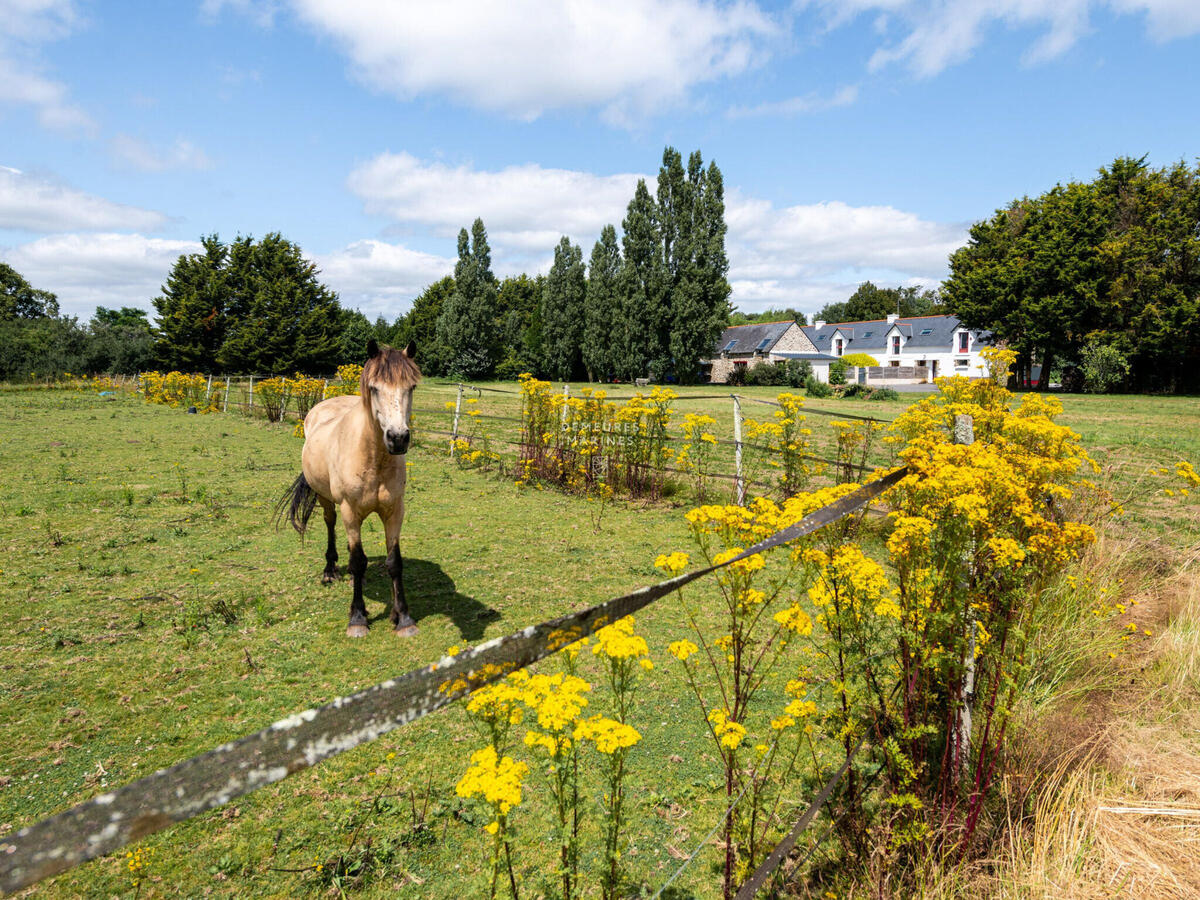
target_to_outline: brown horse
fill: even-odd
[[[321,581],[328,584],[339,577],[334,525],[340,509],[348,538],[350,571],[353,577],[353,596],[346,635],[355,638],[367,636],[369,628],[363,596],[363,579],[368,563],[361,544],[361,523],[375,512],[384,523],[387,552],[386,567],[392,582],[392,623],[398,636],[412,636],[418,630],[408,611],[402,580],[403,563],[399,547],[406,478],[406,452],[409,445],[413,391],[420,378],[413,342],[401,351],[369,341],[367,351],[368,358],[361,375],[359,396],[332,397],[314,406],[304,420],[305,443],[302,454],[302,471],[277,505],[277,519],[286,517],[302,535],[317,502],[321,504],[327,529],[326,565]]]

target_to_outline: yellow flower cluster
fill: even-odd
[[[163,374],[156,371],[142,373],[139,377],[140,386],[139,391],[147,402],[155,402],[176,408],[182,406],[196,406],[199,412],[205,413],[219,410],[218,400],[225,387],[225,382],[214,380],[210,394],[208,384],[208,376],[199,373],[189,374],[173,371]]]
[[[660,569],[674,576],[682,572],[686,567],[689,559],[687,554],[680,552],[673,552],[670,554],[660,554],[655,560],[655,567]]]
[[[710,711],[707,718],[717,739],[722,747],[729,750],[736,750],[747,734],[747,729],[741,724],[729,718],[727,710],[718,708]]]
[[[634,621],[632,616],[627,616],[599,630],[596,635],[596,644],[593,648],[593,654],[604,655],[615,660],[639,659],[650,655],[646,640],[634,632]],[[647,659],[642,661],[645,668],[644,664],[650,661]]]
[[[613,719],[598,715],[579,722],[573,732],[575,740],[587,740],[594,743],[598,752],[606,755],[610,755],[633,746],[640,740],[640,733],[633,727]]]
[[[325,397],[353,395],[359,393],[363,366],[355,364],[347,364],[337,367],[337,380],[329,382],[324,393]]]
[[[698,646],[690,640],[685,639],[673,642],[668,647],[668,651],[677,659],[684,662],[691,656],[699,651]]]
[[[480,796],[496,810],[500,816],[505,816],[522,802],[522,780],[528,772],[528,765],[507,756],[499,757],[495,749],[489,745],[472,753],[470,766],[456,786],[456,794],[465,799]]]

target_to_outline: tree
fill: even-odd
[[[365,357],[365,349],[369,340],[373,339],[389,344],[389,336],[379,335],[377,326],[371,323],[362,312],[343,308],[340,313],[337,326],[338,338],[336,362],[340,364],[355,362],[360,364]],[[390,330],[384,322],[386,331]]]
[[[934,290],[922,290],[914,286],[898,288],[880,288],[870,281],[862,282],[846,301],[828,304],[816,315],[816,319],[829,322],[867,321],[885,319],[888,315],[895,314],[905,318],[910,317],[940,314],[943,310],[938,292]]]
[[[56,295],[48,291],[33,288],[17,271],[7,264],[0,262],[0,321],[19,319],[38,319],[58,316],[59,310]]]
[[[228,295],[225,311],[225,337],[217,354],[217,361],[226,372],[280,373],[298,371],[313,373],[332,371],[339,359],[339,323],[342,311],[336,294],[318,281],[316,265],[304,259],[300,247],[272,231],[256,242],[249,236],[237,238],[230,248],[225,285]]]
[[[666,293],[666,272],[662,257],[662,245],[656,222],[655,205],[644,180],[639,179],[623,223],[623,262],[621,280],[622,327],[615,348],[614,364],[619,374],[628,381],[645,376],[653,367],[660,370],[664,367],[667,349],[660,344],[658,329]]]
[[[450,372],[464,378],[476,378],[487,374],[492,370],[495,324],[496,279],[490,268],[490,251],[483,222],[478,218],[473,222],[471,234],[462,228],[458,240],[458,259],[454,275],[454,290],[445,303],[438,321],[438,338],[448,350],[448,367]]]
[[[541,372],[541,352],[540,327],[536,330],[538,347],[534,347],[534,322],[540,322],[540,310],[544,279],[521,275],[502,279],[497,295],[497,318],[498,340],[496,377],[514,379],[522,373]]]
[[[801,326],[807,325],[807,319],[804,313],[794,308],[780,309],[770,308],[758,313],[748,313],[735,309],[731,311],[728,324],[732,326],[762,322],[772,322],[794,320]]]
[[[201,237],[203,252],[178,257],[159,296],[152,301],[158,315],[155,333],[155,350],[159,363],[167,368],[188,371],[206,370],[215,367],[217,356],[225,337],[226,280],[229,251],[216,234]]]
[[[86,357],[86,370],[91,373],[114,373],[133,374],[149,368],[154,364],[154,340],[152,328],[144,310],[128,307],[112,310],[99,306],[89,324]]]
[[[700,154],[697,150],[688,159],[688,196],[692,205],[691,227],[684,233],[687,244],[686,253],[681,251],[681,272],[671,300],[672,323],[669,347],[676,375],[681,383],[691,384],[699,377],[701,359],[711,354],[713,346],[728,323],[730,311],[728,300],[731,289],[726,278],[728,263],[725,247],[726,226],[724,216],[723,179],[715,163],[704,170]]]
[[[580,346],[584,321],[584,297],[586,290],[586,280],[581,248],[574,244],[564,235],[555,250],[554,262],[545,281],[541,302],[543,355],[546,371],[552,378],[570,381],[581,367]]]
[[[615,229],[612,225],[606,225],[592,251],[588,272],[584,308],[584,324],[581,349],[582,360],[587,372],[589,381],[605,380],[614,369],[615,352],[611,342],[611,336],[621,320],[621,304],[620,285],[622,260]]]
[[[411,340],[418,348],[421,369],[424,373],[432,375],[443,375],[448,372],[449,352],[438,336],[438,325],[444,306],[455,290],[454,278],[448,276],[428,286],[415,298],[409,312],[397,322],[391,342],[394,346],[406,346]]]

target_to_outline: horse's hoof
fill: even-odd
[[[413,637],[417,634],[418,630],[417,626],[414,623],[409,625],[395,628],[394,632],[397,636],[406,638]]]
[[[335,583],[341,579],[341,573],[336,569],[332,571],[326,571],[322,574],[321,581],[322,584],[326,585]]]
[[[347,637],[352,638],[362,638],[368,636],[369,632],[369,627],[366,625],[348,625],[346,632]]]

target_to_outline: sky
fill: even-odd
[[[846,297],[865,279],[886,286],[938,284],[971,225],[1014,200],[1071,180],[1087,180],[1118,156],[1144,157],[1155,167],[1200,157],[1200,2],[1196,0],[811,0],[775,4],[713,0],[541,0],[410,2],[403,0],[201,0],[151,4],[76,0],[0,0],[0,257],[36,287],[56,292],[63,312],[88,320],[98,305],[149,310],[178,255],[197,251],[199,237],[281,233],[301,246],[345,305],[392,321],[424,287],[453,271],[458,229],[483,218],[497,275],[546,272],[562,234],[581,246],[586,258],[605,223],[619,226],[639,177],[652,185],[666,145],[716,162],[724,175],[732,302],[743,311],[793,307],[809,313]]]

